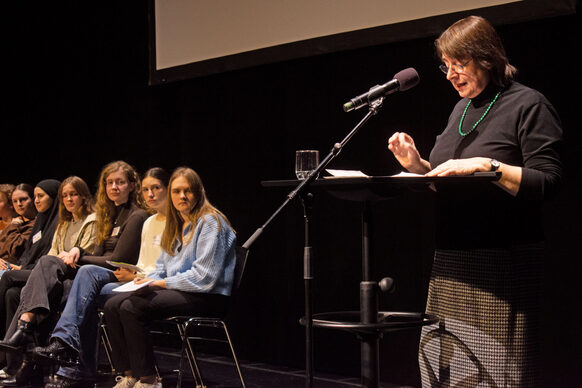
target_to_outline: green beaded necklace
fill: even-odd
[[[469,100],[469,101],[465,108],[460,121],[458,129],[460,135],[463,137],[471,133],[485,117],[488,113],[502,92],[500,90],[495,96],[494,98],[484,113],[481,117],[472,127],[468,132],[464,133],[462,130],[462,125],[468,108],[471,103],[472,100]]]

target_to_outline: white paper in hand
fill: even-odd
[[[149,285],[149,284],[153,282],[151,279],[147,281],[139,284],[137,284],[132,281],[124,284],[120,286],[113,289],[112,291],[119,292],[129,292],[134,291]]]

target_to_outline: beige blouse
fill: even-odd
[[[96,244],[96,213],[91,213],[82,221],[76,223],[70,222],[66,222],[58,226],[53,239],[50,251],[49,250],[48,255],[55,256],[60,252],[67,251],[74,247],[79,247],[88,252],[93,252]]]

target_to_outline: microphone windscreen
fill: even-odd
[[[404,91],[414,87],[419,83],[419,76],[417,72],[414,68],[408,68],[401,71],[394,75],[394,79],[398,80],[399,84],[399,90]]]

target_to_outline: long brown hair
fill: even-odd
[[[67,210],[64,204],[63,191],[64,187],[70,184],[83,200],[83,203],[81,209],[81,215],[84,219],[88,215],[93,212],[93,199],[88,186],[82,178],[75,176],[70,176],[63,181],[60,186],[58,191],[59,209],[59,214],[58,229],[67,222],[70,222],[73,218],[73,214]]]
[[[106,190],[106,178],[111,174],[118,171],[122,171],[129,183],[134,183],[134,190],[129,195],[128,202],[138,204],[137,198],[140,191],[140,182],[139,177],[134,168],[124,161],[115,161],[106,165],[101,172],[98,184],[96,207],[96,218],[97,240],[97,244],[103,243],[109,236],[113,226],[113,219],[116,210],[114,202],[108,198]]]
[[[176,240],[184,244],[191,240],[193,231],[199,218],[209,215],[214,217],[222,228],[222,220],[230,225],[229,221],[224,214],[217,209],[208,201],[202,181],[198,174],[193,169],[186,167],[179,167],[173,172],[169,182],[169,196],[171,196],[172,185],[176,178],[183,177],[187,180],[196,202],[191,211],[188,218],[193,228],[183,241],[182,232],[184,221],[177,209],[174,207],[171,199],[167,200],[166,225],[162,236],[161,245],[164,250],[172,255],[174,255]]]
[[[502,87],[506,86],[514,79],[517,74],[517,69],[509,63],[507,56],[500,37],[490,23],[484,18],[477,16],[470,16],[456,22],[444,31],[435,42],[436,53],[439,58],[444,54],[451,58],[459,60],[465,60],[472,59],[481,68],[488,71],[492,82],[496,85]]]

